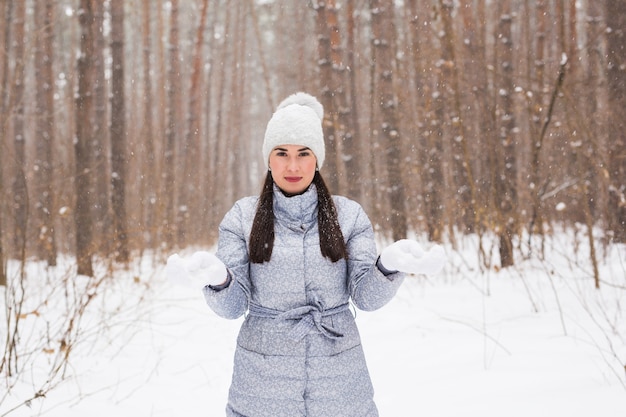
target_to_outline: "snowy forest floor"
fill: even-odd
[[[585,236],[563,231],[546,239],[544,260],[517,260],[517,266],[502,271],[479,266],[476,237],[467,238],[455,246],[446,244],[449,261],[443,273],[433,278],[408,277],[393,301],[377,312],[356,312],[381,417],[416,416],[452,417],[463,416],[488,417],[515,416],[622,417],[626,415],[626,245],[598,246],[600,289],[596,289]],[[201,293],[170,285],[164,278],[162,262],[145,255],[127,270],[98,273],[108,277],[94,287],[94,279],[72,275],[72,261],[52,269],[35,262],[27,264],[24,305],[20,317],[19,338],[12,356],[5,350],[5,366],[1,375],[8,389],[0,394],[0,416],[134,416],[223,416],[226,403],[236,336],[242,320],[222,320],[205,306]],[[0,335],[5,342],[11,321],[5,308],[0,314]],[[8,303],[21,295],[19,286],[11,286],[1,290]],[[17,280],[17,264],[10,262],[10,279]],[[69,350],[61,340],[71,341]],[[31,400],[39,392],[46,395]]]

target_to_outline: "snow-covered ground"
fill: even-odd
[[[378,312],[356,312],[381,417],[416,416],[456,417],[461,416],[490,417],[512,416],[626,417],[626,246],[599,247],[601,288],[596,291],[584,237],[563,232],[547,241],[545,261],[522,261],[514,268],[503,271],[478,267],[476,239],[464,241],[455,249],[446,244],[449,262],[443,273],[433,278],[413,277],[406,280],[395,299]],[[242,320],[222,320],[207,308],[200,293],[168,284],[163,275],[163,264],[147,258],[141,264],[114,274],[113,279],[102,284],[80,323],[83,332],[71,353],[65,381],[49,391],[44,399],[36,399],[6,415],[15,416],[95,417],[104,416],[223,416],[227,397],[236,335]],[[39,388],[59,348],[53,339],[45,343],[35,340],[41,321],[63,310],[67,289],[49,292],[41,290],[55,284],[54,272],[36,272],[43,267],[29,264],[29,281],[46,295],[47,303],[28,301],[24,316],[21,334],[33,348],[23,361],[21,375],[3,381],[13,387],[8,395],[0,391],[0,416],[33,395]],[[3,343],[6,337],[7,319],[1,316],[0,330]]]

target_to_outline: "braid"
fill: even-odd
[[[348,259],[347,249],[342,232],[339,225],[337,211],[329,191],[319,171],[316,171],[313,181],[316,186],[318,197],[318,229],[320,240],[320,248],[323,256],[329,258],[332,262],[336,262],[340,259]]]
[[[250,235],[249,255],[251,263],[263,263],[270,260],[273,248],[274,240],[274,224],[273,201],[273,181],[271,173],[268,171],[258,203]]]

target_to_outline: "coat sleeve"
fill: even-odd
[[[378,257],[373,229],[370,220],[360,206],[354,202],[357,206],[355,220],[346,239],[349,258],[348,263],[348,281],[351,297],[357,308],[367,311],[372,311],[380,308],[389,302],[395,295],[405,277],[403,273],[396,272],[385,274],[376,266]]]
[[[236,319],[243,315],[247,309],[250,290],[248,253],[244,223],[244,213],[241,202],[237,202],[230,211],[226,214],[219,227],[218,249],[216,255],[225,265],[231,278],[230,285],[222,289],[208,286],[204,287],[203,291],[206,302],[213,311],[220,316],[229,319]]]

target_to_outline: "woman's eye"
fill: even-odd
[[[308,157],[310,154],[311,153],[307,151],[305,152],[301,152],[300,155],[302,157]]]

